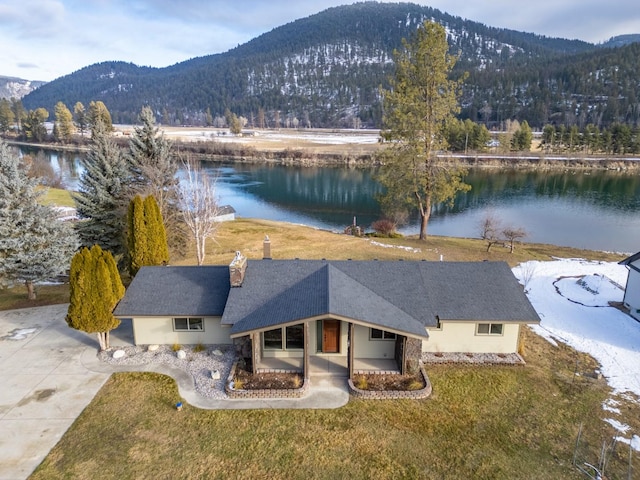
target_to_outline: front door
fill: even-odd
[[[322,353],[339,353],[340,328],[340,320],[323,320],[323,330]]]

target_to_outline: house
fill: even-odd
[[[625,265],[628,270],[628,276],[623,301],[624,306],[629,310],[629,314],[635,319],[640,321],[640,252],[639,252],[619,262],[620,265]]]
[[[215,221],[220,222],[231,221],[235,220],[235,216],[236,212],[234,208],[230,205],[225,205],[220,207],[218,211],[218,215],[215,217]]]
[[[120,318],[132,318],[135,344],[239,344],[253,363],[254,371],[281,369],[301,371],[307,377],[315,370],[342,372],[350,377],[359,370],[416,371],[422,352],[517,353],[521,325],[539,323],[539,318],[507,264],[503,262],[470,262],[279,260],[270,259],[270,245],[265,241],[265,259],[249,261],[238,252],[229,266],[142,267],[113,313]]]

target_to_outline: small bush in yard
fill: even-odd
[[[361,375],[356,377],[355,376],[354,383],[355,387],[361,390],[367,390],[368,388],[368,381],[366,377],[367,376]]]
[[[396,225],[393,221],[389,219],[383,218],[372,223],[371,228],[378,234],[386,236],[390,236],[395,233]]]
[[[180,344],[176,343],[175,342],[172,346],[172,351],[176,352],[180,350],[182,348]]]
[[[194,352],[197,353],[204,351],[206,348],[202,343],[198,343],[193,349]]]

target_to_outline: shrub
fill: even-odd
[[[392,220],[387,218],[383,218],[372,223],[371,227],[376,233],[387,236],[390,236],[395,233],[396,225]]]
[[[194,352],[197,353],[204,351],[206,348],[202,343],[198,343],[193,349]]]
[[[172,351],[176,352],[180,350],[182,348],[180,344],[176,343],[175,342],[172,346]]]
[[[303,382],[301,377],[299,376],[301,375],[295,375],[293,378],[293,387],[297,389],[300,388],[301,388]]]
[[[236,390],[242,390],[244,387],[244,381],[237,377],[235,377],[233,381],[233,389]]]
[[[354,378],[354,383],[355,387],[361,390],[367,390],[368,388],[368,382],[366,376],[362,375],[361,375]]]
[[[424,386],[423,382],[422,382],[417,379],[415,379],[411,381],[407,387],[407,390],[411,391],[418,390],[422,389]]]

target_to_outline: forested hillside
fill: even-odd
[[[225,53],[192,59],[166,68],[147,68],[121,62],[107,62],[90,66],[42,86],[23,99],[26,108],[46,107],[51,112],[56,102],[61,101],[71,108],[79,101],[86,105],[93,100],[101,100],[107,105],[115,123],[132,123],[143,105],[150,105],[164,124],[223,124],[226,109],[245,118],[248,127],[379,127],[381,118],[380,90],[393,72],[393,54],[424,20],[433,20],[445,26],[451,50],[460,56],[454,75],[470,72],[464,88],[462,116],[493,127],[508,119],[527,120],[534,129],[550,123],[584,126],[588,123],[605,126],[615,122],[638,123],[640,111],[636,92],[640,75],[640,45],[623,39],[596,46],[585,42],[553,38],[492,27],[446,14],[436,9],[406,3],[396,4],[366,2],[328,9],[318,14],[286,24]]]

